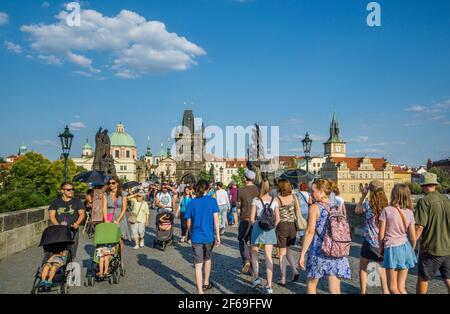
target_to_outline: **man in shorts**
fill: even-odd
[[[432,173],[424,173],[421,178],[421,185],[423,190],[426,195],[418,201],[417,207],[415,213],[416,233],[417,239],[421,236],[419,260],[419,269],[418,280],[416,290],[417,294],[426,294],[428,290],[428,282],[435,277],[438,271],[439,271],[450,293],[450,200],[444,195],[438,192],[437,188],[439,184],[436,175]]]
[[[185,219],[187,219],[187,227],[190,232],[194,257],[195,275],[198,294],[202,294],[213,287],[210,281],[210,275],[212,266],[211,257],[211,253],[214,246],[220,246],[219,213],[220,211],[216,200],[210,196],[206,195],[210,184],[205,180],[199,180],[195,187],[196,197],[189,202],[185,215]],[[203,265],[205,276],[203,283]]]

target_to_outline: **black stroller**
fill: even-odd
[[[173,244],[173,240],[174,234],[173,236],[174,222],[175,217],[174,212],[161,210],[157,212],[156,219],[156,232],[155,230],[156,238],[154,239],[153,246],[154,248],[158,248],[164,251],[167,246]]]
[[[70,230],[67,226],[59,225],[53,225],[46,228],[42,234],[41,241],[39,246],[43,246],[44,254],[43,262],[36,272],[33,287],[30,294],[38,294],[42,292],[51,292],[55,290],[61,294],[67,294],[69,286],[67,281],[70,271],[66,268],[72,261],[72,252],[71,245],[74,243],[72,234]],[[55,254],[59,254],[64,251],[68,251],[65,257],[65,261],[57,270],[50,286],[43,286],[41,276],[45,265]]]

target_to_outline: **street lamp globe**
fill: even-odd
[[[74,135],[70,133],[69,128],[70,127],[66,126],[63,133],[59,134],[59,136],[58,136],[60,140],[63,153],[64,161],[64,181],[67,182],[67,171],[68,173],[67,166],[67,162],[71,148]]]

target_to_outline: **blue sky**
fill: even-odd
[[[308,130],[313,136],[313,154],[322,154],[332,113],[336,112],[341,125],[341,137],[347,141],[348,156],[384,157],[393,163],[424,164],[428,158],[443,159],[450,155],[450,2],[445,0],[421,1],[380,1],[382,27],[368,27],[366,23],[368,0],[264,0],[242,1],[233,0],[81,1],[81,27],[68,27],[64,22],[65,1],[24,1],[0,0],[0,157],[15,153],[22,143],[54,160],[61,153],[56,136],[68,123],[75,125],[72,155],[79,155],[86,138],[93,144],[95,131],[102,125],[112,132],[117,122],[123,122],[143,154],[149,137],[155,153],[163,140],[166,144],[172,127],[181,120],[183,109],[188,108],[204,119],[206,125],[249,125],[256,123],[280,126],[281,154],[301,154],[301,137]]]

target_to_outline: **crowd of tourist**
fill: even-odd
[[[135,250],[144,247],[145,228],[149,225],[150,209],[169,211],[179,218],[181,227],[180,243],[189,243],[192,247],[197,292],[201,294],[214,286],[211,276],[213,250],[220,245],[222,236],[227,228],[237,228],[237,238],[242,265],[241,272],[251,276],[250,285],[254,288],[261,286],[264,293],[273,294],[274,258],[279,258],[278,285],[285,286],[300,279],[300,271],[306,271],[308,293],[315,294],[320,278],[327,278],[329,293],[340,294],[341,280],[352,278],[349,259],[351,239],[347,208],[334,181],[319,178],[310,184],[302,183],[294,188],[290,181],[281,179],[272,185],[264,179],[258,187],[255,183],[255,172],[246,169],[244,186],[232,183],[227,187],[220,182],[213,184],[205,180],[200,180],[194,184],[153,183],[146,189],[123,191],[118,177],[109,178],[106,186],[97,188],[102,189],[102,210],[103,222],[119,224],[122,235],[121,247],[123,252],[124,239],[133,241]],[[406,294],[406,283],[409,271],[418,264],[417,293],[427,293],[428,282],[433,279],[438,271],[450,291],[450,200],[439,192],[436,174],[424,173],[421,184],[425,194],[414,209],[409,188],[404,184],[396,184],[388,198],[382,182],[376,180],[365,186],[360,185],[361,196],[354,213],[364,216],[364,237],[360,254],[359,274],[361,294],[367,293],[368,263],[377,263],[383,294]],[[64,224],[70,226],[74,237],[73,254],[76,254],[79,227],[85,219],[85,210],[93,211],[93,194],[91,189],[83,202],[73,197],[73,184],[63,183],[61,187],[61,196],[50,205],[50,219],[53,224]],[[261,249],[264,254],[265,278],[261,280],[258,254]],[[300,255],[296,254],[293,248],[296,244],[300,244]],[[290,265],[292,277],[288,279],[286,269]]]

